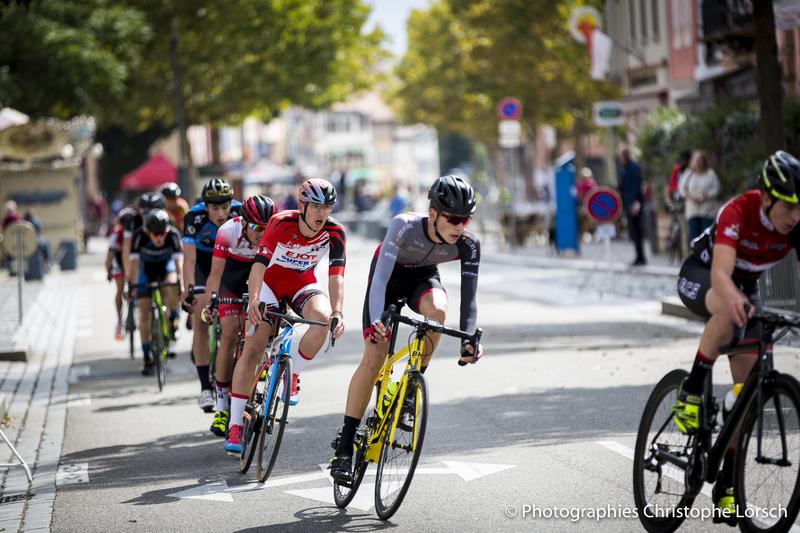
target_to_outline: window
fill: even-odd
[[[635,4],[635,0],[630,0],[630,8],[628,12],[630,27],[630,40],[632,43],[637,41],[636,27]]]
[[[647,34],[648,30],[647,19],[647,12],[646,8],[647,4],[647,0],[640,0],[640,18],[641,16],[640,25],[640,29],[642,38],[642,42],[646,42],[648,36]]]
[[[652,35],[653,41],[658,42],[659,40],[659,25],[660,21],[659,16],[659,0],[651,0],[651,7]]]

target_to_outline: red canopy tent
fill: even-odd
[[[156,154],[134,170],[124,176],[121,182],[121,188],[124,190],[152,190],[167,182],[175,182],[177,179],[176,167],[167,158],[160,154]]]

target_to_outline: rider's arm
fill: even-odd
[[[131,272],[130,257],[131,245],[132,237],[128,231],[126,230],[123,235],[122,245],[122,249],[121,253],[124,272]]]
[[[345,231],[343,227],[337,225],[329,230],[329,291],[332,314],[337,314],[341,319],[343,310],[344,286],[344,274],[346,259]]]
[[[457,243],[461,265],[461,292],[460,315],[460,330],[468,332],[475,332],[477,320],[477,304],[476,300],[479,264],[480,260],[480,241],[473,235],[465,233]]]
[[[394,268],[399,251],[404,242],[402,236],[408,232],[401,231],[409,223],[402,214],[393,218],[390,224],[385,237],[380,247],[380,252],[370,284],[368,299],[369,304],[370,324],[379,320],[386,306],[385,295],[388,282]]]
[[[206,281],[206,294],[210,295],[213,291],[219,293],[219,289],[222,275],[224,271],[226,260],[220,257],[215,254],[212,258],[210,273],[209,274]]]
[[[183,267],[182,271],[183,285],[183,289],[185,293],[190,285],[195,285],[195,279],[196,248],[194,244],[187,243],[184,239],[183,244]]]

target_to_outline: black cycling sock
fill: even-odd
[[[201,384],[201,391],[206,390],[211,390],[212,388],[209,375],[209,371],[210,365],[198,365],[196,367],[198,375],[199,380]]]
[[[723,465],[719,479],[719,480],[725,488],[733,487],[735,467],[735,451],[730,449],[726,451]]]
[[[683,391],[692,394],[701,394],[704,382],[708,374],[711,370],[713,368],[714,360],[707,357],[698,349],[693,366],[690,373],[683,386]]]
[[[344,415],[344,423],[339,444],[336,451],[336,456],[344,456],[348,457],[352,456],[354,436],[361,419]]]
[[[423,375],[424,374],[428,367],[428,365],[423,365],[425,366],[421,366],[420,371]]]

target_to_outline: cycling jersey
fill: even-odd
[[[183,232],[185,215],[187,214],[190,209],[189,204],[183,198],[179,197],[176,200],[176,204],[174,208],[167,208],[166,211],[168,212],[170,219],[170,223],[181,232]]]
[[[209,218],[205,204],[201,202],[191,208],[184,219],[183,243],[195,245],[196,251],[196,273],[199,269],[205,279],[210,271],[212,257],[216,235],[218,228]],[[241,203],[233,199],[228,219],[229,219],[240,215]]]
[[[302,305],[310,296],[321,292],[316,280],[315,269],[325,254],[329,253],[329,276],[343,275],[346,261],[345,252],[345,228],[333,218],[328,219],[318,234],[309,238],[301,234],[299,226],[300,214],[296,209],[275,214],[269,221],[260,242],[255,261],[266,265],[261,301],[273,310],[281,299],[289,299],[294,309],[302,309]]]
[[[702,263],[711,267],[714,243],[732,246],[736,251],[736,262],[732,277],[735,281],[754,280],[759,278],[761,274],[779,262],[794,249],[800,248],[800,229],[796,228],[788,235],[782,235],[776,231],[761,206],[761,191],[752,190],[731,199],[719,210],[715,224],[710,227],[692,243],[692,255]]]
[[[245,230],[248,223],[240,216],[231,219],[224,223],[217,232],[212,256],[225,260],[225,265],[220,284],[220,296],[226,298],[238,298],[247,291],[247,282],[251,266],[255,258],[258,247],[246,239]],[[234,306],[226,304],[220,304],[219,309],[220,316],[229,316],[242,313],[242,306]]]
[[[419,299],[428,291],[440,287],[437,264],[457,260],[461,260],[461,295],[460,328],[465,331],[474,331],[477,319],[476,293],[480,258],[480,242],[475,234],[466,229],[456,244],[434,243],[427,234],[428,217],[415,213],[402,213],[392,219],[383,242],[376,251],[373,260],[372,274],[368,284],[364,315],[365,329],[380,317],[385,308],[393,302],[387,300],[387,293],[390,298],[399,297],[409,298],[409,305],[418,312]]]
[[[137,283],[141,285],[153,281],[162,281],[168,273],[175,272],[174,260],[182,258],[182,246],[179,232],[175,228],[169,227],[164,243],[161,247],[157,247],[142,229],[137,230],[132,239],[130,260],[139,260],[139,277]],[[147,291],[139,288],[139,295],[146,295]]]
[[[123,236],[127,238],[131,238],[135,232],[137,230],[143,227],[144,223],[142,214],[137,212],[135,216],[128,218],[125,225],[123,227]]]

